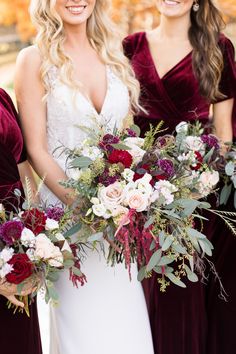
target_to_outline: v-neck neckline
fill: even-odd
[[[175,69],[183,63],[186,59],[192,55],[192,50],[188,53],[181,59],[172,67],[162,76],[160,77],[159,73],[158,71],[153,57],[149,46],[149,42],[148,41],[146,32],[144,32],[144,37],[145,43],[150,59],[150,60],[152,64],[156,74],[161,81],[165,79],[165,77],[169,74]]]
[[[106,70],[106,91],[103,103],[100,111],[97,110],[93,102],[90,98],[91,97],[86,96],[82,93],[79,90],[79,93],[84,100],[85,101],[86,101],[89,106],[90,106],[93,111],[98,117],[102,115],[105,107],[109,91],[110,84],[110,80],[109,69],[108,65],[105,66]]]

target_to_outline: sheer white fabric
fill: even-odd
[[[132,282],[129,281],[128,273],[123,264],[112,268],[107,266],[104,256],[98,252],[89,251],[87,260],[83,263],[83,269],[87,277],[88,282],[83,287],[75,288],[69,280],[68,272],[64,273],[56,285],[60,298],[59,306],[51,309],[51,337],[50,354],[154,354],[149,322],[143,291],[141,285],[137,280],[137,266],[132,266]],[[121,127],[129,109],[129,99],[128,90],[117,76],[107,66],[107,80],[108,86],[105,100],[101,112],[97,112],[91,102],[80,93],[76,93],[70,88],[59,81],[56,68],[52,68],[49,73],[48,78],[51,88],[47,101],[47,129],[48,147],[50,152],[61,167],[65,170],[66,166],[66,157],[60,152],[55,150],[60,144],[73,149],[86,138],[86,131],[78,126],[86,126],[97,130],[101,124],[105,127],[107,132],[112,132],[115,127]],[[59,200],[44,186],[41,192],[41,199],[48,204],[56,204]]]

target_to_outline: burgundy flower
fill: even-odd
[[[100,175],[98,179],[99,183],[100,183],[107,187],[108,186],[111,184],[115,183],[119,178],[120,177],[119,175],[111,176],[109,174],[109,170],[107,169],[106,168],[102,175]]]
[[[196,159],[198,161],[193,165],[191,167],[192,170],[199,170],[201,167],[203,162],[203,158],[201,154],[197,151],[194,152],[195,156]]]
[[[53,208],[48,208],[46,209],[46,213],[47,217],[54,220],[59,222],[64,215],[64,210],[60,207],[51,207]]]
[[[0,239],[4,241],[8,246],[13,245],[16,240],[20,239],[22,231],[24,227],[24,226],[21,221],[17,221],[11,220],[13,221],[8,221],[1,225],[0,228]]]
[[[128,151],[122,150],[115,150],[113,151],[112,151],[108,158],[108,161],[112,164],[117,163],[121,163],[126,167],[124,168],[128,168],[131,166],[133,159],[131,155]]]
[[[206,144],[210,148],[214,147],[215,149],[219,149],[220,147],[218,139],[213,135],[209,134],[210,135],[202,135],[201,138],[202,142]]]
[[[126,130],[126,131],[129,137],[137,137],[137,133],[133,130],[129,128],[127,129]]]
[[[115,136],[111,134],[105,134],[103,138],[99,143],[99,147],[104,150],[110,152],[114,150],[114,147],[113,149],[112,144],[116,144],[119,143],[120,140],[119,137]]]
[[[45,229],[46,220],[47,218],[45,214],[41,211],[36,208],[32,208],[34,209],[27,210],[22,214],[21,219],[22,217],[22,222],[24,223],[25,227],[29,228],[35,235],[37,235]]]
[[[26,254],[15,254],[8,262],[9,264],[13,266],[13,270],[8,274],[6,275],[6,279],[9,283],[18,284],[19,284],[32,275],[33,271],[33,265],[30,260]]]
[[[158,167],[165,173],[167,178],[173,177],[175,173],[174,165],[172,161],[167,159],[162,159],[158,161]]]

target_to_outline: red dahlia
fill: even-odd
[[[131,166],[133,159],[131,155],[128,151],[122,150],[113,150],[110,155],[109,154],[108,161],[112,164],[117,163],[121,163],[126,167],[124,168],[128,168]]]

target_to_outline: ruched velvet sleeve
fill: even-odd
[[[219,99],[218,102],[219,102],[232,98],[236,97],[236,74],[235,55],[235,51],[234,47],[232,43],[228,38],[223,35],[222,34],[220,40],[219,44],[223,54],[224,64],[224,68],[222,74],[220,85],[220,90],[226,97],[222,99]]]
[[[132,59],[136,51],[138,51],[139,47],[140,43],[141,45],[141,41],[142,37],[140,36],[140,32],[133,34],[126,37],[123,41],[123,48],[125,56],[130,60]]]

